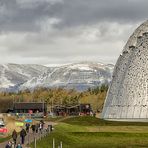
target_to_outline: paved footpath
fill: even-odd
[[[32,132],[31,128],[30,131],[25,138],[25,144],[21,146],[24,148],[29,148],[31,147],[27,147],[27,145],[33,142],[36,137],[37,140],[40,139],[47,134],[50,134],[46,132],[45,131],[45,130],[48,126],[50,123],[48,122],[46,122],[44,126],[45,129],[43,130],[42,134],[38,132],[39,133],[32,133]],[[11,139],[2,143],[0,143],[0,148],[5,148],[5,147],[9,140],[10,141],[14,141]],[[21,143],[21,140],[19,135],[18,133],[17,143]]]

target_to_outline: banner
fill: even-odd
[[[15,122],[16,127],[17,126],[22,127],[24,126],[24,123],[22,122]]]
[[[23,121],[30,123],[32,122],[32,119],[26,119]]]
[[[0,133],[7,133],[8,131],[8,129],[6,128],[0,128]]]

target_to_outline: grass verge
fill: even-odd
[[[122,122],[118,122],[104,121],[93,117],[89,117],[85,116],[87,117],[79,117],[69,118],[64,120],[55,126],[55,130],[49,135],[41,140],[37,141],[37,147],[40,148],[52,148],[52,141],[54,137],[57,148],[60,143],[62,140],[63,146],[65,148],[100,148],[98,147],[105,148],[109,148],[107,147],[114,148],[121,148],[119,147],[125,148],[132,147],[136,148],[143,147],[148,147],[148,132],[147,123]],[[90,128],[91,129],[93,128],[98,132],[92,131],[94,132],[90,132]],[[97,131],[96,128],[100,128],[105,131]],[[33,148],[34,146],[32,143],[31,147]],[[121,127],[122,131],[121,133],[120,129]],[[138,130],[140,127],[140,133]],[[113,130],[116,129],[118,130]]]

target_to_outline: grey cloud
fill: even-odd
[[[4,37],[0,43],[1,46],[5,46],[7,50],[7,54],[8,53],[14,56],[18,55],[19,56],[23,58],[36,58],[41,57],[47,59],[49,56],[49,59],[55,59],[59,58],[59,60],[63,61],[67,59],[68,62],[71,58],[71,60],[75,57],[86,57],[84,58],[78,58],[77,60],[83,59],[87,59],[88,57],[92,57],[92,60],[97,59],[97,57],[103,57],[110,56],[110,58],[115,60],[118,55],[124,44],[123,39],[127,40],[127,38],[134,28],[133,25],[123,25],[116,23],[106,23],[104,24],[103,22],[98,24],[86,27],[75,27],[75,29],[70,28],[64,29],[57,31],[58,30],[53,30],[49,33],[40,32],[34,33],[16,33],[8,34]],[[101,31],[104,30],[104,33]]]
[[[21,31],[36,32],[41,30],[40,26],[35,22],[42,21],[43,18],[57,18],[62,19],[60,23],[53,25],[55,27],[59,28],[68,27],[72,27],[84,25],[90,25],[98,22],[107,21],[126,23],[131,22],[138,22],[147,19],[148,9],[147,10],[148,1],[146,0],[118,0],[62,0],[48,0],[0,0],[0,7],[3,8],[3,11],[0,11],[0,31]]]
[[[141,21],[147,19],[148,9],[147,10],[148,1],[146,0],[141,0],[139,1],[133,0],[87,0],[64,0],[64,4],[60,6],[56,14],[54,14],[58,17],[62,18],[63,22],[62,20],[61,24],[58,24],[58,27],[62,27],[66,26],[72,27],[70,26],[84,25],[88,25],[93,24],[97,22],[108,21],[108,22],[112,21],[124,23],[135,22]]]
[[[42,63],[52,62],[50,63],[58,62],[60,63],[69,62],[86,59],[93,60],[105,59],[107,61],[116,61],[117,58],[129,36],[141,21],[147,19],[148,9],[147,10],[148,1],[146,0],[83,0],[0,0],[0,51],[3,51],[3,57],[0,57],[0,62],[4,61],[22,63],[29,63],[33,62]],[[11,54],[11,57],[6,55]]]
[[[4,9],[1,11],[0,12],[0,31],[3,32],[16,32],[14,31],[23,32],[35,32],[40,31],[40,27],[36,22],[41,20],[45,18],[46,17],[52,17],[53,15],[51,10],[50,12],[51,7],[57,4],[49,0],[48,2],[47,0],[35,1],[37,2],[32,4],[30,3],[34,1],[32,0],[28,1],[28,4],[26,5],[23,3],[19,3],[18,1],[14,0],[1,0],[0,3],[0,8]],[[21,1],[23,0],[19,0]],[[58,2],[60,2],[59,0]]]

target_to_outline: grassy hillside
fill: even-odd
[[[140,123],[120,122],[111,122],[105,121],[92,117],[76,117],[72,118],[66,119],[60,122],[55,126],[55,130],[48,136],[45,138],[37,142],[37,147],[40,148],[51,148],[52,146],[52,139],[54,138],[56,142],[56,147],[58,147],[58,143],[59,144],[61,140],[63,143],[63,147],[66,148],[95,148],[102,147],[100,148],[107,147],[105,148],[112,147],[148,147],[148,130],[147,123]],[[32,147],[33,148],[33,144]]]
[[[72,125],[87,126],[148,126],[148,123],[146,122],[125,122],[115,121],[117,122],[111,121],[107,121],[102,119],[89,116],[81,116],[79,117],[80,116],[76,117],[68,118],[62,121],[64,123],[66,123]]]

